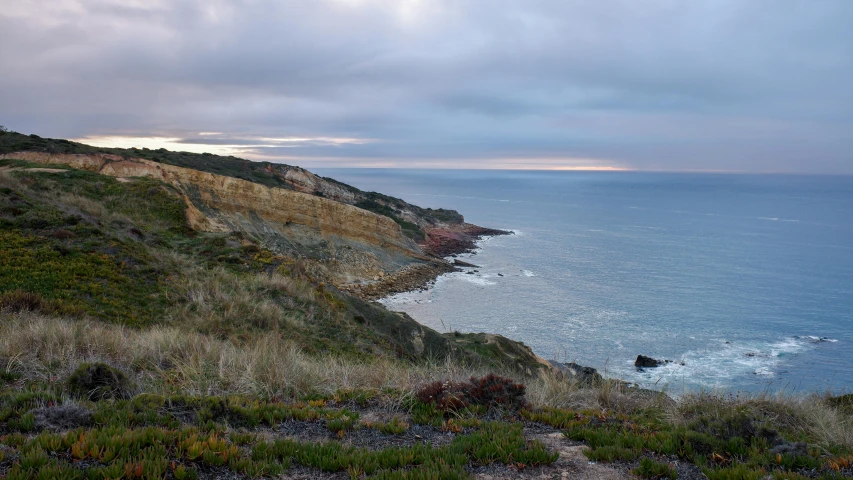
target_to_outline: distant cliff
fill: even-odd
[[[104,149],[63,140],[48,139],[8,132],[0,137],[0,158],[13,158],[41,164],[61,164],[118,178],[150,177],[172,185],[180,192],[187,206],[187,219],[193,230],[209,232],[242,232],[273,251],[295,257],[315,260],[314,274],[365,298],[413,288],[453,268],[440,257],[470,250],[479,236],[507,233],[466,224],[463,217],[453,210],[421,208],[396,198],[373,192],[365,192],[335,180],[321,177],[299,167],[213,155],[142,149]],[[367,292],[364,287],[379,282]]]
[[[266,186],[296,191],[322,197],[358,207],[392,219],[399,225],[407,236],[419,242],[425,242],[429,228],[464,224],[464,218],[454,210],[422,208],[399,199],[374,192],[364,192],[352,186],[327,178],[320,177],[303,168],[277,163],[251,161],[231,156],[174,152],[166,150],[101,148],[60,139],[43,138],[36,135],[25,135],[14,132],[8,132],[0,137],[0,155],[22,152],[36,152],[44,154],[113,155],[124,159],[149,160],[161,165],[170,165],[239,179]]]

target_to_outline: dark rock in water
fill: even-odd
[[[756,352],[748,352],[744,354],[747,357],[769,357],[770,355],[764,353]]]
[[[463,267],[480,268],[480,267],[474,264],[462,261],[458,259],[454,259],[453,264],[454,266]]]
[[[474,275],[474,272],[473,271],[469,271],[467,272],[466,273],[466,274],[473,275]]]
[[[811,343],[818,343],[831,342],[834,340],[828,339],[830,338],[824,336],[820,337],[812,336],[795,336],[794,338],[798,339],[805,340]]]
[[[634,363],[635,367],[642,368],[652,368],[657,367],[664,364],[669,362],[659,360],[643,355],[638,355]]]
[[[563,363],[552,360],[548,362],[553,366],[567,379],[573,379],[582,385],[595,386],[599,385],[602,382],[603,378],[594,368],[580,365],[573,362]]]

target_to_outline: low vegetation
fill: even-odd
[[[288,474],[309,477],[335,474],[352,478],[469,478],[476,472],[524,477],[558,473],[560,458],[541,433],[558,433],[561,445],[584,443],[587,459],[641,478],[676,478],[690,467],[712,479],[773,478],[844,478],[853,474],[853,412],[851,396],[734,396],[702,393],[676,400],[610,380],[585,385],[564,380],[531,362],[523,345],[486,334],[441,334],[418,327],[412,320],[345,294],[316,280],[306,260],[275,255],[245,234],[201,234],[186,227],[183,202],[172,188],[147,178],[124,181],[59,166],[34,165],[13,159],[0,163],[0,478],[175,478],[265,478]],[[77,152],[78,145],[52,140],[48,148]],[[42,139],[16,136],[15,141],[45,145]],[[433,211],[453,221],[453,213]]]

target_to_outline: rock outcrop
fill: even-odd
[[[435,256],[444,257],[473,251],[476,246],[475,242],[483,237],[501,235],[509,235],[513,232],[487,228],[465,223],[462,224],[458,224],[429,227],[425,229],[427,237],[423,247],[425,251]]]
[[[665,362],[643,355],[638,355],[634,363],[635,367],[640,368],[652,368],[657,367],[661,365]]]
[[[604,378],[599,374],[595,368],[580,365],[573,362],[563,363],[549,359],[549,363],[559,374],[563,378],[569,379],[581,385],[588,386],[599,386]]]
[[[674,362],[668,359],[662,360],[657,359],[643,355],[638,355],[634,363],[635,367],[639,369],[649,368],[653,368],[665,365],[670,364],[676,363],[683,366],[685,363],[682,361]]]

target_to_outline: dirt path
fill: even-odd
[[[575,479],[584,480],[620,480],[637,478],[624,471],[603,464],[591,463],[582,453],[585,446],[568,439],[559,431],[547,433],[537,433],[525,436],[530,440],[538,440],[544,443],[549,450],[557,452],[559,456],[558,460],[552,465],[521,470],[513,470],[501,464],[495,464],[484,468],[488,471],[475,472],[474,477],[479,480],[547,480]]]

